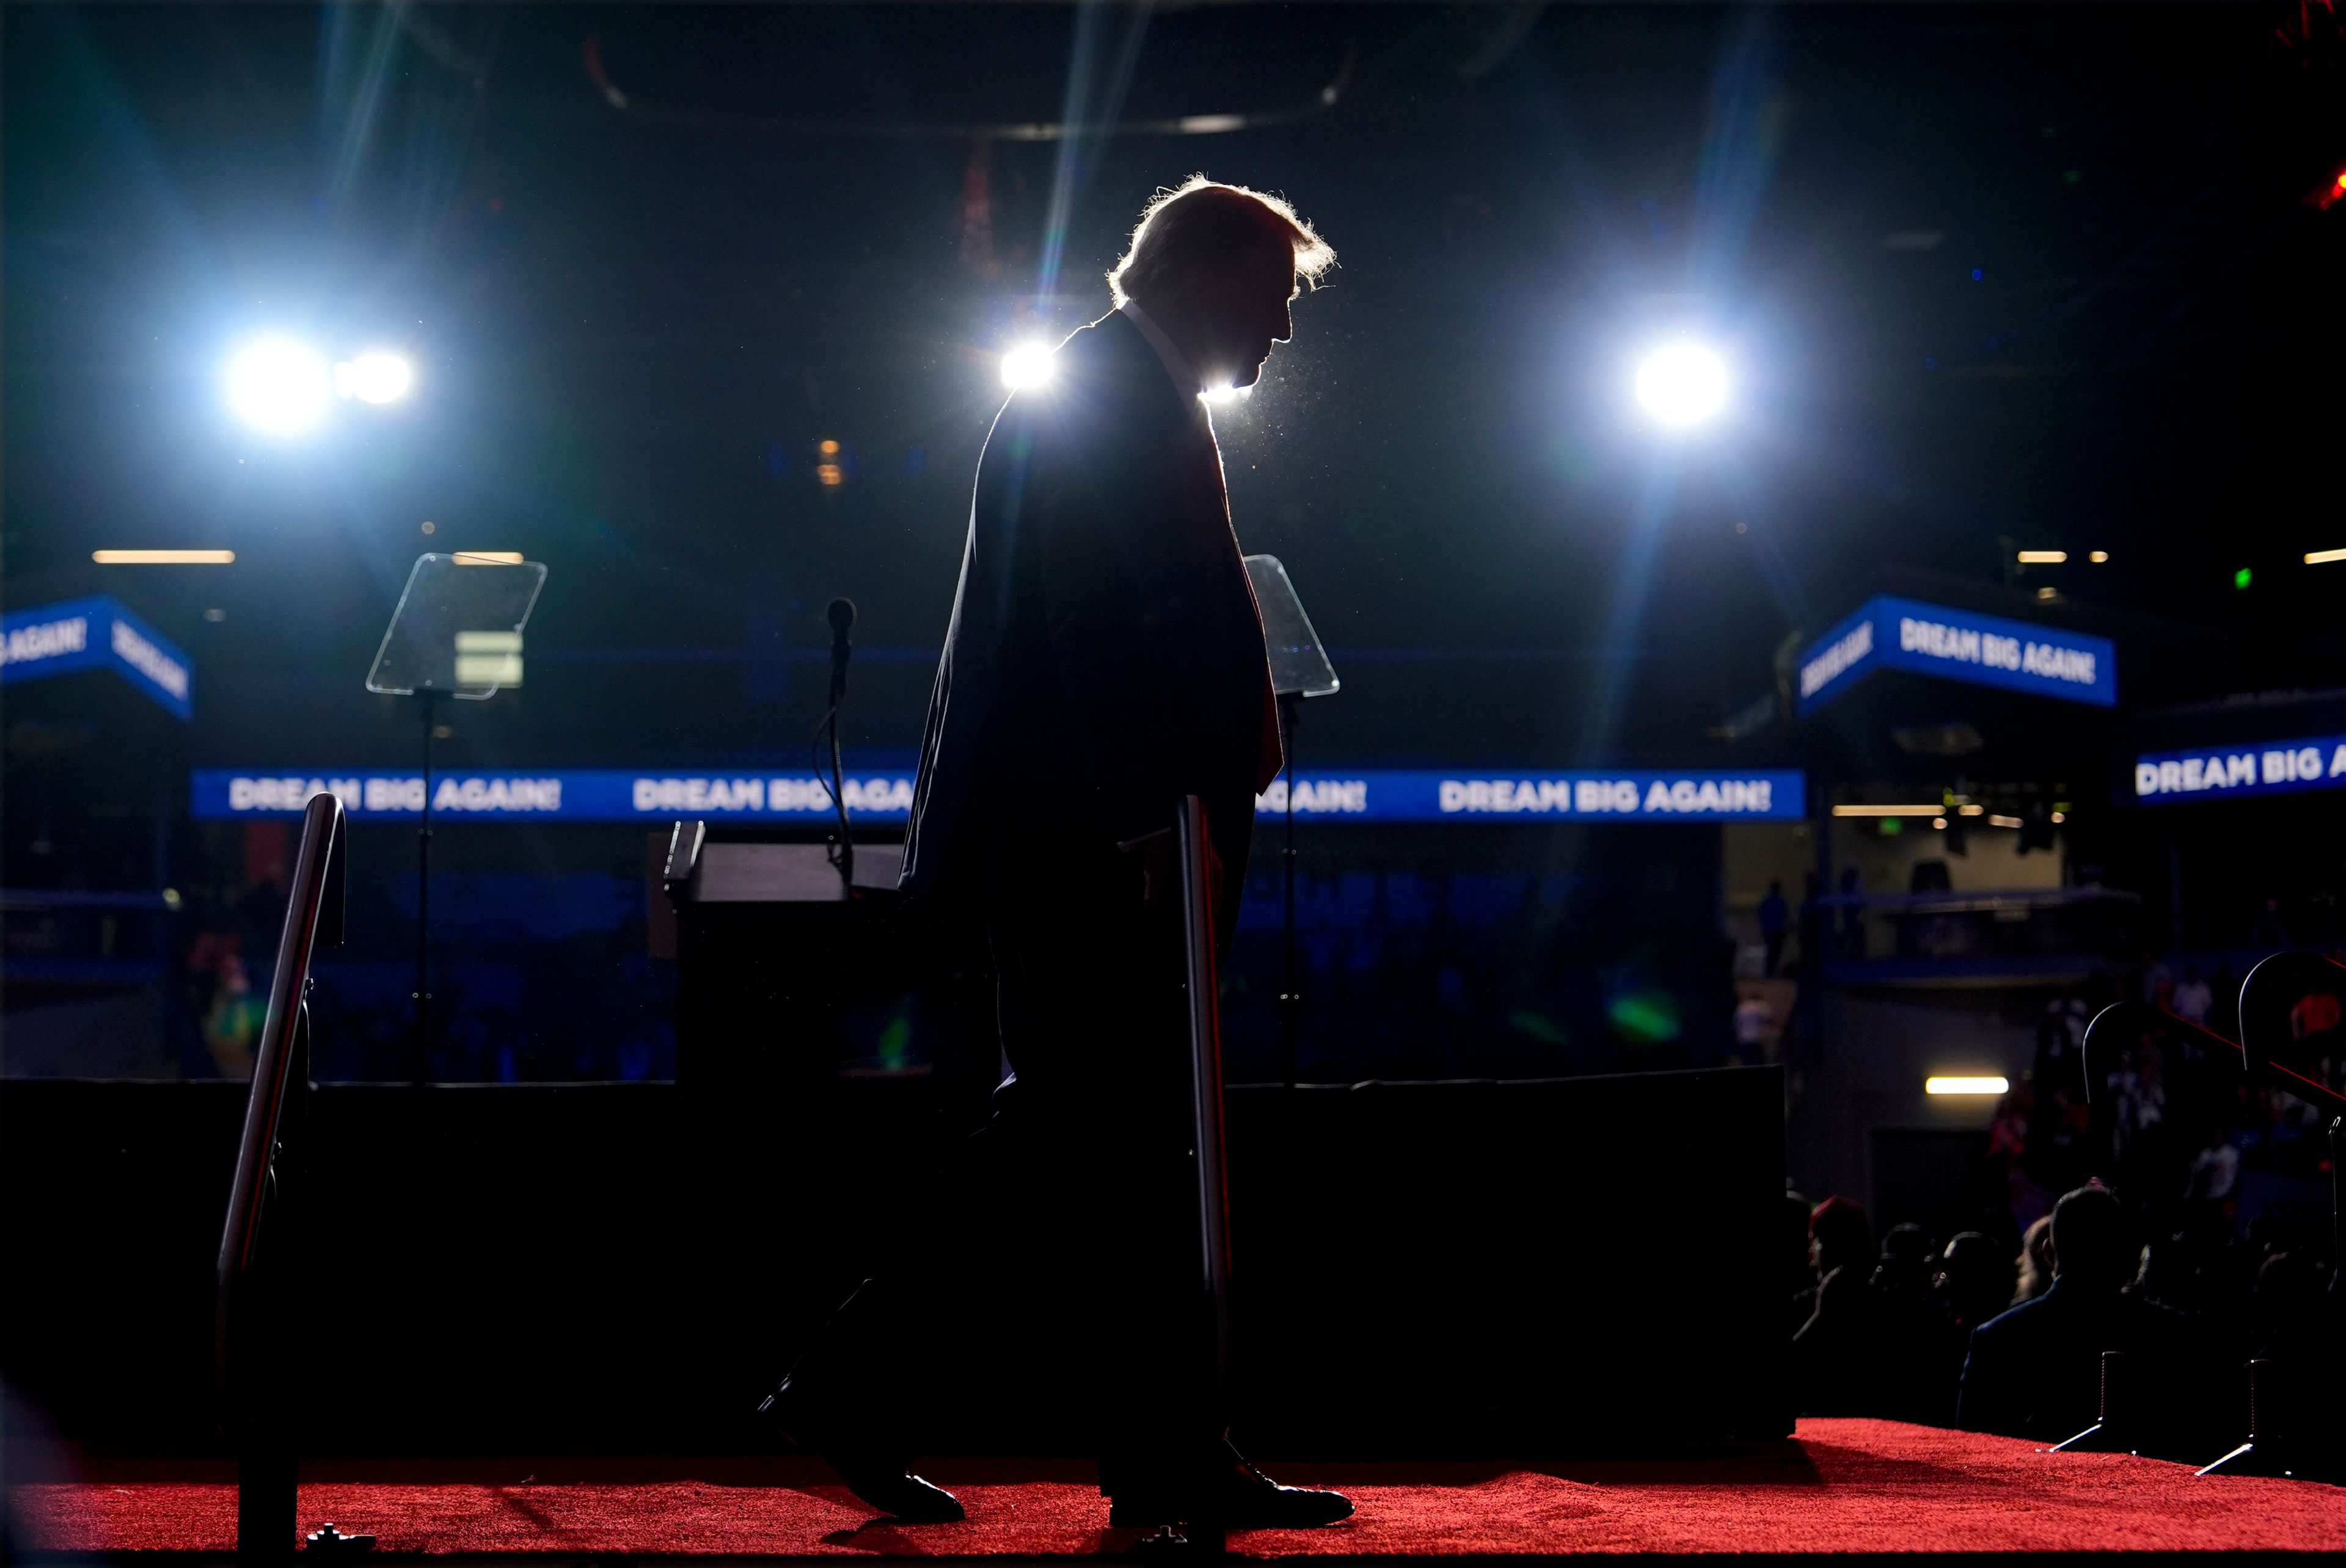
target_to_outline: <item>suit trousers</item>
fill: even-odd
[[[1080,1431],[1099,1458],[1104,1491],[1179,1486],[1229,1461],[1209,1394],[1214,1330],[1201,1269],[1178,893],[1158,877],[1152,900],[1137,856],[1108,850],[1031,867],[1005,848],[996,858],[986,916],[1001,1037],[1011,1072],[900,1258],[852,1295],[791,1376],[867,1449],[910,1458],[941,1431]],[[954,1342],[982,1344],[974,1363]]]

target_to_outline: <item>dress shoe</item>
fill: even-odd
[[[850,1453],[825,1453],[825,1457],[855,1496],[884,1516],[909,1522],[926,1523],[959,1522],[965,1519],[965,1511],[953,1494],[905,1469],[901,1461],[879,1461]]]
[[[1210,1479],[1202,1500],[1185,1501],[1170,1490],[1150,1489],[1113,1500],[1110,1522],[1113,1527],[1152,1527],[1178,1523],[1202,1524],[1227,1530],[1321,1527],[1342,1521],[1355,1511],[1350,1499],[1335,1491],[1290,1487],[1277,1483],[1253,1465],[1239,1460]]]
[[[963,1522],[966,1513],[952,1493],[909,1471],[909,1455],[894,1452],[871,1437],[854,1433],[849,1424],[831,1418],[789,1378],[759,1406],[758,1414],[770,1429],[807,1451],[818,1453],[833,1468],[852,1493],[884,1516],[910,1522],[936,1523]]]

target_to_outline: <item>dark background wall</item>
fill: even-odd
[[[745,1419],[831,1308],[889,1255],[967,1122],[930,1080],[840,1080],[794,1095],[695,1095],[669,1084],[317,1089],[309,1145],[284,1186],[302,1218],[294,1283],[311,1451],[715,1449],[770,1441]],[[1788,1429],[1775,1227],[1782,1185],[1780,1075],[1759,1069],[1512,1084],[1234,1090],[1229,1102],[1240,1429],[1288,1452],[1423,1453],[1778,1433]],[[0,1104],[0,1225],[9,1278],[26,1285],[0,1328],[0,1370],[68,1437],[80,1441],[204,1447],[212,1441],[211,1286],[244,1093],[239,1084],[17,1084]],[[928,1331],[990,1396],[970,1442],[1036,1441],[1038,1452],[1082,1451],[1063,1413],[1031,1409],[1033,1380],[948,1299]],[[1636,1185],[1666,1211],[1707,1215],[1703,1245],[1653,1253],[1641,1217],[1591,1188],[1592,1168]]]

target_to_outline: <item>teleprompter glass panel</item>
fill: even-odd
[[[369,691],[394,695],[436,694],[474,700],[485,699],[505,686],[519,685],[522,668],[522,632],[547,573],[543,564],[494,556],[434,553],[417,559],[365,683]]]
[[[1244,562],[1261,612],[1274,694],[1311,697],[1336,694],[1340,682],[1280,560],[1268,554],[1245,556]]]

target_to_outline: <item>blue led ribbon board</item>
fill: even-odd
[[[1516,773],[1374,769],[1308,775],[1295,781],[1297,816],[1355,821],[1791,821],[1805,816],[1804,775],[1794,770],[1593,770]],[[659,821],[688,818],[732,822],[821,823],[831,820],[827,781],[809,774],[573,769],[444,774],[433,783],[432,809],[438,816],[507,821]],[[191,773],[191,810],[199,820],[293,815],[317,792],[333,793],[354,818],[403,818],[422,813],[425,784],[420,772],[344,770],[340,772],[203,769]],[[914,779],[909,772],[893,771],[845,779],[846,804],[852,819],[875,823],[902,822],[911,811]],[[1284,779],[1256,799],[1258,812],[1280,813],[1287,805]]]
[[[2162,804],[2346,788],[2346,734],[2141,753],[2134,766],[2134,795],[2137,803]]]
[[[1804,717],[1835,699],[1878,668],[1891,668],[2107,708],[2116,705],[2115,646],[2106,638],[1891,596],[1876,596],[1809,647],[1798,663],[1799,710]]]
[[[192,719],[192,662],[184,652],[111,596],[98,596],[8,613],[0,618],[0,685],[100,668],[109,669],[184,722]]]

